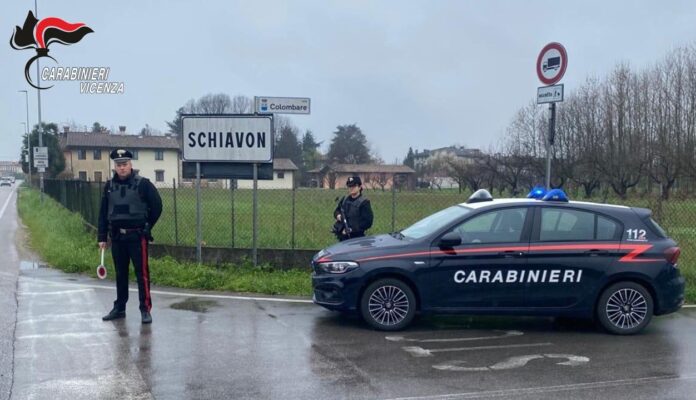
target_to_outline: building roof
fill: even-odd
[[[285,170],[287,171],[294,170],[292,171],[300,169],[294,164],[292,160],[285,158],[275,158],[273,161],[273,169],[276,170]]]
[[[170,149],[179,150],[180,146],[176,137],[172,136],[141,136],[122,134],[92,133],[86,132],[68,132],[61,135],[63,139],[59,142],[66,148],[115,148],[138,149]]]
[[[455,156],[460,157],[466,157],[473,158],[482,156],[483,154],[480,149],[472,148],[468,148],[461,146],[451,146],[428,150],[424,150],[420,152],[416,152],[414,155],[415,158],[427,158],[433,155],[443,153],[454,153]]]
[[[319,173],[328,170],[340,173],[353,173],[357,174],[362,173],[399,173],[412,174],[416,172],[413,169],[405,165],[370,164],[333,164],[309,171],[309,173]]]

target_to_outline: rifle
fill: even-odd
[[[339,199],[337,196],[336,200],[340,211],[341,221],[336,221],[333,226],[332,231],[336,236],[338,240],[346,238],[350,238],[351,231],[343,205],[344,204],[345,196],[344,196]]]

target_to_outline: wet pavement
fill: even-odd
[[[219,293],[195,292],[153,287],[153,325],[141,325],[136,301],[129,301],[126,320],[102,323],[101,316],[110,310],[115,294],[113,282],[66,274],[30,263],[18,268],[18,322],[15,334],[14,381],[11,399],[454,399],[483,398],[550,399],[562,398],[641,399],[692,399],[696,388],[696,309],[691,308],[672,315],[655,318],[642,335],[627,337],[610,336],[585,323],[544,318],[457,317],[421,317],[410,330],[388,333],[368,329],[359,319],[324,310],[304,300],[256,297]],[[6,314],[3,301],[2,322],[13,317]],[[4,262],[1,270],[12,276]]]

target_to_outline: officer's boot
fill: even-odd
[[[113,308],[109,313],[102,318],[103,321],[109,321],[123,318],[127,317],[125,311],[119,310],[117,308]]]
[[[151,324],[152,322],[152,318],[151,314],[147,311],[141,311],[142,323],[143,324]]]

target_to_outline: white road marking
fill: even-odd
[[[2,218],[8,206],[13,195],[15,190],[13,188],[5,202],[2,208],[1,210],[0,208],[0,218]]]
[[[312,304],[312,300],[281,298],[273,298],[246,296],[224,295],[186,293],[174,292],[159,290],[152,290],[149,292],[153,294],[164,295],[204,298],[227,299],[253,301],[286,302],[284,303],[305,303]],[[61,283],[35,278],[26,278],[39,282],[43,282],[49,284],[64,286],[72,286],[106,290],[116,290],[115,286],[110,286],[74,283]],[[137,292],[138,288],[129,288],[129,292]]]
[[[455,348],[433,349],[427,349],[417,346],[410,346],[402,347],[403,350],[415,357],[428,357],[433,356],[433,353],[450,352],[466,351],[489,350],[495,349],[516,348],[549,346],[553,343],[546,342],[542,343],[521,344],[511,345],[487,346],[469,347]]]
[[[587,357],[568,354],[534,354],[530,355],[526,355],[510,357],[505,360],[487,367],[468,367],[460,366],[467,361],[453,361],[445,364],[433,365],[433,368],[445,371],[470,372],[493,371],[514,369],[524,367],[532,360],[548,358],[551,359],[565,359],[566,361],[557,363],[557,365],[572,366],[577,366],[588,363],[591,360]]]
[[[97,336],[106,335],[113,336],[115,332],[109,331],[103,331],[99,332],[94,332],[72,333],[57,333],[35,334],[19,336],[15,339],[19,340],[40,339],[80,339],[80,340]]]
[[[435,400],[481,398],[487,398],[509,396],[520,397],[524,395],[531,395],[567,391],[586,390],[626,386],[631,386],[639,384],[649,384],[657,382],[661,382],[685,380],[696,380],[696,374],[688,374],[686,375],[677,375],[655,376],[631,379],[627,379],[608,381],[602,381],[562,385],[533,387],[527,388],[516,388],[501,390],[456,393],[437,395],[407,397],[391,398],[386,400]]]
[[[496,331],[504,333],[502,335],[478,337],[460,338],[431,339],[424,339],[406,338],[403,336],[386,336],[385,339],[391,341],[397,342],[401,341],[410,342],[435,343],[457,342],[462,341],[474,341],[478,340],[499,339],[509,337],[520,336],[524,333],[520,331],[511,330],[509,331]]]
[[[71,293],[85,292],[89,292],[93,290],[94,289],[88,288],[84,288],[86,289],[73,289],[60,291],[44,292],[19,292],[20,297],[21,296],[31,296],[52,295],[63,295]]]

